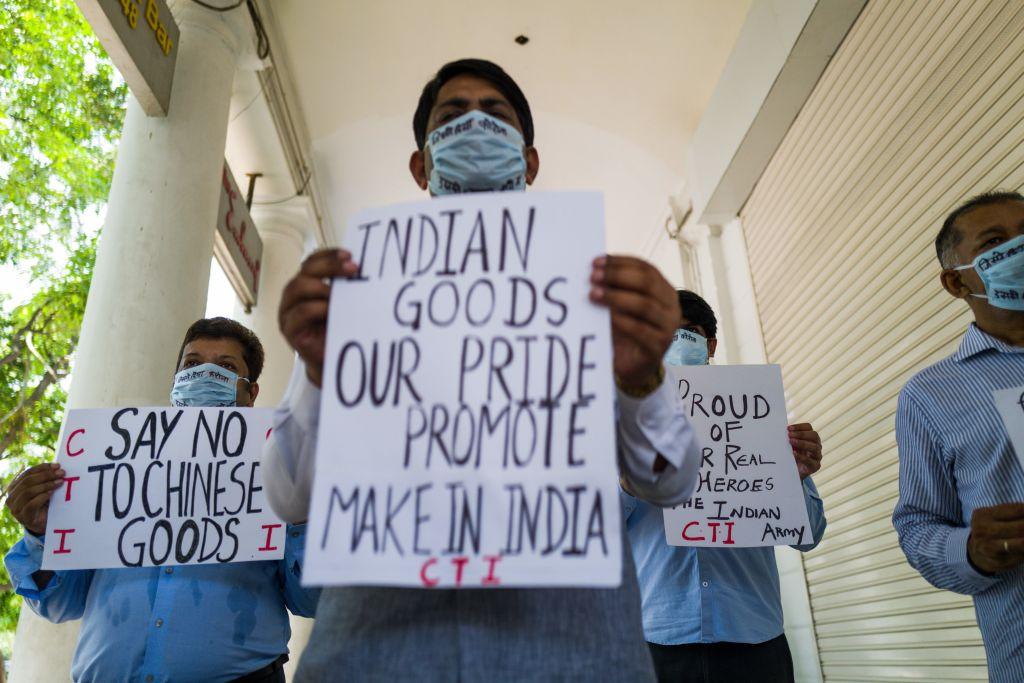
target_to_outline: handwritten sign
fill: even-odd
[[[284,555],[285,525],[269,509],[262,491],[259,456],[270,428],[273,409],[229,408],[133,408],[69,410],[59,443],[57,461],[66,472],[64,483],[53,495],[49,507],[42,568],[50,570],[222,563],[280,559]]]
[[[803,544],[811,541],[811,533],[802,486],[788,439],[785,403],[780,368],[776,365],[753,366],[670,366],[667,375],[676,385],[684,413],[691,421],[703,446],[698,488],[689,502],[664,511],[666,538],[670,545],[712,547],[742,547]]]
[[[620,514],[618,508],[609,315],[588,301],[591,261],[604,251],[603,206],[599,193],[505,193],[463,195],[363,212],[350,221],[346,242],[362,268],[356,280],[335,282],[332,290],[305,578],[310,584],[386,585],[416,587],[616,586],[621,580]]]
[[[1024,386],[995,391],[993,395],[993,399],[1002,419],[1014,449],[1018,458],[1024,467]]]

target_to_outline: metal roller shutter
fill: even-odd
[[[830,526],[823,544],[804,559],[823,672],[827,681],[987,680],[985,657],[971,602],[967,597],[933,589],[906,563],[889,520],[898,492],[894,416],[897,392],[916,370],[953,352],[969,319],[966,307],[941,292],[932,242],[944,215],[965,196],[993,188],[1019,189],[1024,181],[1024,1],[872,0],[840,48],[741,212],[769,362],[781,363],[793,418],[814,423],[824,439],[827,460],[815,479],[825,499]]]

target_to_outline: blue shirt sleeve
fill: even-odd
[[[624,520],[628,523],[630,517],[639,503],[638,499],[637,499],[625,491],[620,482],[619,495],[620,503]]]
[[[909,562],[932,586],[974,596],[997,583],[999,579],[981,574],[968,562],[967,547],[970,528],[962,522],[963,516],[951,464],[946,464],[940,444],[935,442],[928,417],[914,398],[904,390],[899,397],[896,416],[896,435],[899,457],[899,497],[892,519],[901,547]]]
[[[286,534],[285,556],[281,561],[280,568],[283,592],[287,608],[295,615],[305,617],[314,617],[321,590],[319,587],[303,587],[301,583],[306,537],[306,524],[287,525]]]
[[[813,550],[822,541],[827,523],[824,513],[823,501],[811,477],[809,476],[802,481],[804,495],[812,534],[812,542],[808,544],[790,546],[802,552]]]
[[[93,570],[55,571],[46,587],[40,589],[32,575],[41,570],[44,543],[42,538],[26,533],[6,554],[4,561],[16,593],[22,596],[33,611],[49,621],[57,623],[80,618],[83,614],[93,575]]]

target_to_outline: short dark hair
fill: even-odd
[[[256,383],[262,371],[264,363],[264,350],[258,337],[248,328],[236,321],[225,317],[214,317],[201,319],[192,324],[187,330],[180,348],[175,368],[180,367],[184,349],[189,343],[198,339],[234,339],[243,347],[243,359],[249,371],[248,380],[252,383]]]
[[[490,82],[506,97],[516,113],[523,132],[524,141],[527,146],[533,146],[534,128],[532,115],[527,99],[515,81],[498,65],[484,59],[461,59],[445,64],[424,87],[413,120],[413,131],[418,148],[422,150],[426,142],[428,125],[430,113],[436,102],[439,92],[445,83],[457,76],[467,74],[481,78]]]
[[[678,301],[684,317],[694,324],[701,326],[704,330],[708,339],[715,339],[717,332],[717,319],[713,310],[703,298],[690,290],[681,289],[677,291]]]
[[[939,261],[943,268],[949,268],[959,264],[954,263],[954,251],[962,239],[962,234],[956,224],[964,215],[974,209],[1010,201],[1024,202],[1024,195],[1013,191],[994,191],[975,195],[960,205],[947,216],[935,240],[936,253]]]

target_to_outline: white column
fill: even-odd
[[[719,304],[717,308],[725,322],[725,333],[732,339],[728,345],[729,362],[736,364],[762,364],[767,362],[760,320],[742,225],[738,218],[719,228],[713,228],[710,233],[709,249],[718,287]],[[776,552],[785,624],[785,631],[793,657],[796,680],[802,683],[821,681],[822,675],[803,562],[802,553],[786,546],[778,546]]]
[[[168,117],[148,118],[130,97],[78,348],[68,400],[68,408],[166,404],[178,346],[188,325],[203,315],[210,266],[232,84],[239,54],[251,41],[247,14],[242,10],[223,14],[211,12],[185,0],[170,3],[180,29],[179,50]],[[56,626],[39,618],[26,606],[21,612],[12,659],[11,680],[15,683],[69,680],[70,661],[77,641],[78,621]]]
[[[287,386],[294,362],[294,353],[279,331],[277,314],[283,288],[298,270],[305,250],[306,231],[299,227],[296,218],[286,212],[261,210],[253,206],[252,218],[263,242],[261,273],[257,303],[248,314],[236,299],[235,318],[255,332],[263,345],[265,353],[264,369],[259,380],[260,390],[256,403],[257,407],[273,407],[279,403]]]
[[[305,248],[306,233],[296,226],[296,219],[285,212],[259,209],[254,207],[252,213],[253,221],[263,241],[261,276],[257,305],[248,313],[236,302],[235,318],[251,329],[260,339],[265,351],[265,365],[259,381],[260,389],[255,405],[263,407],[276,406],[283,397],[293,367],[295,355],[279,331],[277,314],[283,288],[290,278],[298,271]],[[289,645],[290,659],[285,668],[287,680],[292,680],[297,663],[309,639],[313,624],[313,619],[289,615],[292,633]]]

